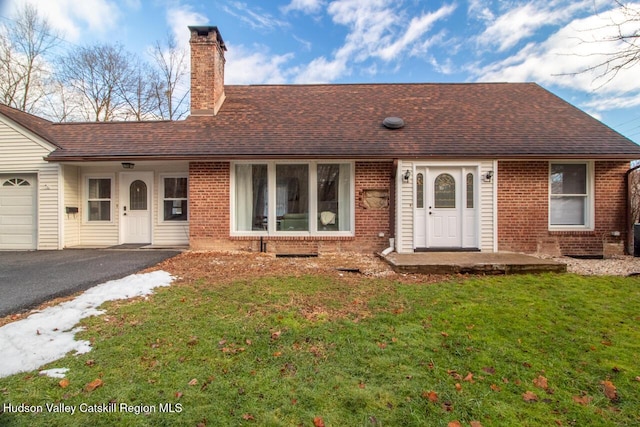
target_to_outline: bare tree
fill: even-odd
[[[159,77],[158,83],[154,89],[158,113],[162,119],[174,120],[178,120],[184,117],[188,112],[188,108],[187,101],[189,92],[185,83],[185,79],[188,74],[188,70],[187,66],[189,58],[186,50],[178,46],[174,36],[169,33],[163,45],[160,41],[157,41],[151,54],[155,64],[158,69]]]
[[[156,88],[162,83],[157,71],[144,62],[140,61],[134,64],[130,81],[123,82],[125,86],[120,87],[121,96],[125,102],[124,115],[124,120],[131,120],[140,121],[153,119],[157,119],[159,116]]]
[[[42,98],[47,95],[47,83],[50,73],[45,58],[58,44],[60,39],[57,33],[52,30],[47,20],[39,16],[36,7],[28,3],[19,10],[16,20],[0,30],[0,96],[3,103],[27,112],[34,112]]]
[[[85,120],[100,121],[108,121],[127,118],[127,98],[126,94],[135,84],[136,79],[135,62],[132,55],[125,51],[122,45],[99,44],[87,47],[82,47],[70,53],[59,62],[59,77],[61,82],[79,96],[80,100],[79,111]]]
[[[579,74],[587,72],[594,72],[598,75],[597,79],[603,79],[602,86],[613,80],[621,71],[632,68],[640,63],[640,6],[636,4],[625,4],[618,0],[614,0],[620,15],[612,14],[609,22],[598,28],[589,29],[590,31],[599,30],[613,30],[612,35],[606,36],[601,39],[582,40],[583,43],[596,43],[608,46],[604,51],[593,53],[593,55],[604,58],[594,65],[578,72],[569,74]]]

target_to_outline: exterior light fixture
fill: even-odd
[[[122,167],[125,169],[133,169],[135,165],[134,163],[126,162],[122,162]]]
[[[402,179],[404,183],[408,183],[411,175],[411,171],[410,170],[406,170],[402,177]]]

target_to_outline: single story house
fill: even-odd
[[[628,236],[626,174],[631,160],[640,159],[640,146],[534,83],[257,85],[224,85],[225,44],[217,27],[191,27],[191,115],[184,121],[85,123],[55,123],[0,105],[0,249],[59,249],[71,247],[109,246],[132,243],[160,246],[188,245],[192,249],[245,250],[285,253],[314,253],[344,251],[380,251],[390,247],[400,253],[428,250],[456,250],[546,252],[580,255],[602,254],[603,243],[623,243]]]

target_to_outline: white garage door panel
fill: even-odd
[[[36,248],[36,177],[32,175],[0,175],[0,249],[11,249],[16,250]]]

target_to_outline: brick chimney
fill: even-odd
[[[226,47],[217,27],[213,26],[188,26],[191,33],[190,41],[191,55],[191,115],[198,116],[212,116],[217,114],[225,99],[224,86],[224,70],[225,62],[224,53]]]

